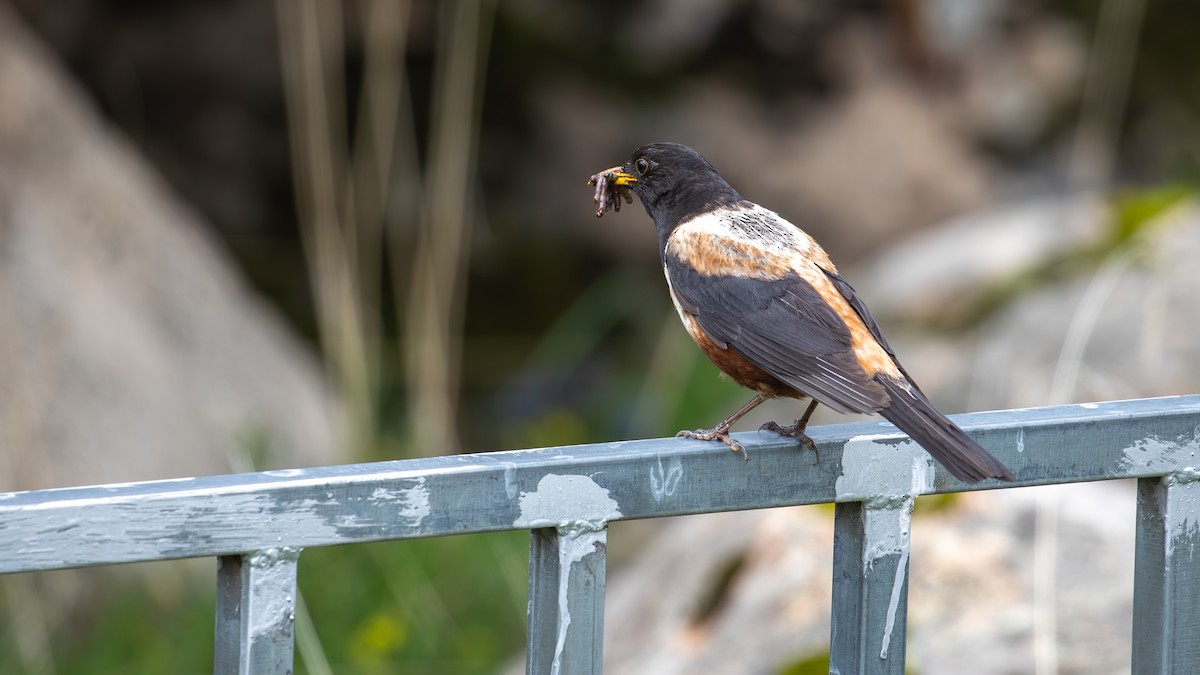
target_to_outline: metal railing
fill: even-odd
[[[1125,478],[1138,479],[1132,664],[1134,673],[1200,673],[1200,395],[959,415],[954,419],[1017,473],[1015,484],[962,485],[933,463],[926,453],[888,424],[872,422],[812,428],[820,458],[771,433],[740,434],[751,458],[747,464],[712,443],[672,439],[621,442],[20,493],[0,493],[0,574],[202,556],[218,557],[215,670],[219,673],[291,673],[296,573],[302,548],[513,529],[531,529],[527,670],[532,673],[598,673],[601,669],[607,523],[620,520],[836,502],[830,673],[904,673],[910,517],[916,496],[974,490]]]

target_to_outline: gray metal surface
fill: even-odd
[[[231,555],[285,545],[297,548],[475,532],[557,526],[584,520],[607,521],[731,510],[872,499],[879,491],[877,483],[895,478],[896,457],[910,442],[885,422],[815,427],[809,432],[820,448],[819,457],[767,431],[738,434],[752,458],[745,463],[716,444],[682,439],[664,439],[492,453],[22,493],[0,493],[0,573],[188,557]],[[918,449],[916,470],[901,469],[899,475],[923,481],[922,494],[1100,479],[1161,476],[1197,462],[1196,428],[1200,425],[1200,395],[960,415],[955,419],[1016,472],[1019,482],[1002,486],[991,480],[971,487],[957,482]],[[578,491],[538,488],[547,478],[571,480],[588,495],[603,493],[607,502],[578,501]]]
[[[216,629],[215,639],[214,672],[218,675],[288,675],[292,674],[298,550],[281,548],[255,552],[244,556],[223,556],[218,559]]]
[[[548,673],[552,675],[597,675],[602,672],[603,628],[606,555],[606,530],[587,528],[540,528],[531,531],[529,590],[529,613],[527,623],[526,672],[532,675]]]
[[[1148,478],[1139,481],[1135,568],[1133,646],[1132,673],[1200,673],[1200,472],[1195,471],[1200,463],[1193,463],[1176,474],[1162,479]]]
[[[935,475],[926,452],[913,442],[906,440],[881,452],[877,439],[867,436],[850,439],[843,448],[843,471],[833,485],[839,500],[836,508],[835,527],[830,663],[832,672],[889,675],[903,675],[905,669],[908,569],[912,512],[916,496],[933,492]]]
[[[912,497],[872,504],[861,502],[840,503],[836,505],[830,650],[830,670],[842,674],[903,675],[905,668],[908,568]]]

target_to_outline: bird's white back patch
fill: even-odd
[[[807,233],[774,212],[753,203],[746,206],[721,207],[698,215],[682,223],[673,230],[666,244],[666,252],[688,262],[703,273],[707,267],[713,272],[741,277],[769,279],[781,269],[787,269],[814,282],[821,282],[822,271],[837,273],[825,252]]]
[[[787,252],[803,254],[811,250],[814,244],[813,239],[798,227],[774,212],[756,204],[748,207],[735,206],[719,208],[696,216],[680,224],[671,235],[672,239],[690,234],[707,234],[730,239],[748,247],[766,248],[777,254]]]

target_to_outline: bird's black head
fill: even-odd
[[[692,217],[718,207],[732,205],[743,201],[741,196],[720,176],[712,165],[693,149],[677,143],[654,143],[637,148],[622,166],[611,169],[614,174],[613,182],[620,187],[627,187],[637,195],[654,221],[662,244],[674,228]]]

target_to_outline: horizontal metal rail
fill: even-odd
[[[746,463],[711,443],[678,439],[645,440],[18,493],[0,493],[0,574],[202,556],[219,557],[217,672],[287,672],[291,667],[295,573],[300,549],[350,543],[517,529],[531,529],[528,672],[600,672],[606,524],[618,520],[837,502],[831,667],[842,673],[903,673],[910,514],[914,497],[928,494],[1124,478],[1140,478],[1134,663],[1136,672],[1200,672],[1200,421],[1200,395],[959,415],[954,419],[1016,472],[1016,483],[960,484],[889,423],[869,422],[810,428],[819,455],[769,432],[737,434],[752,458]]]

